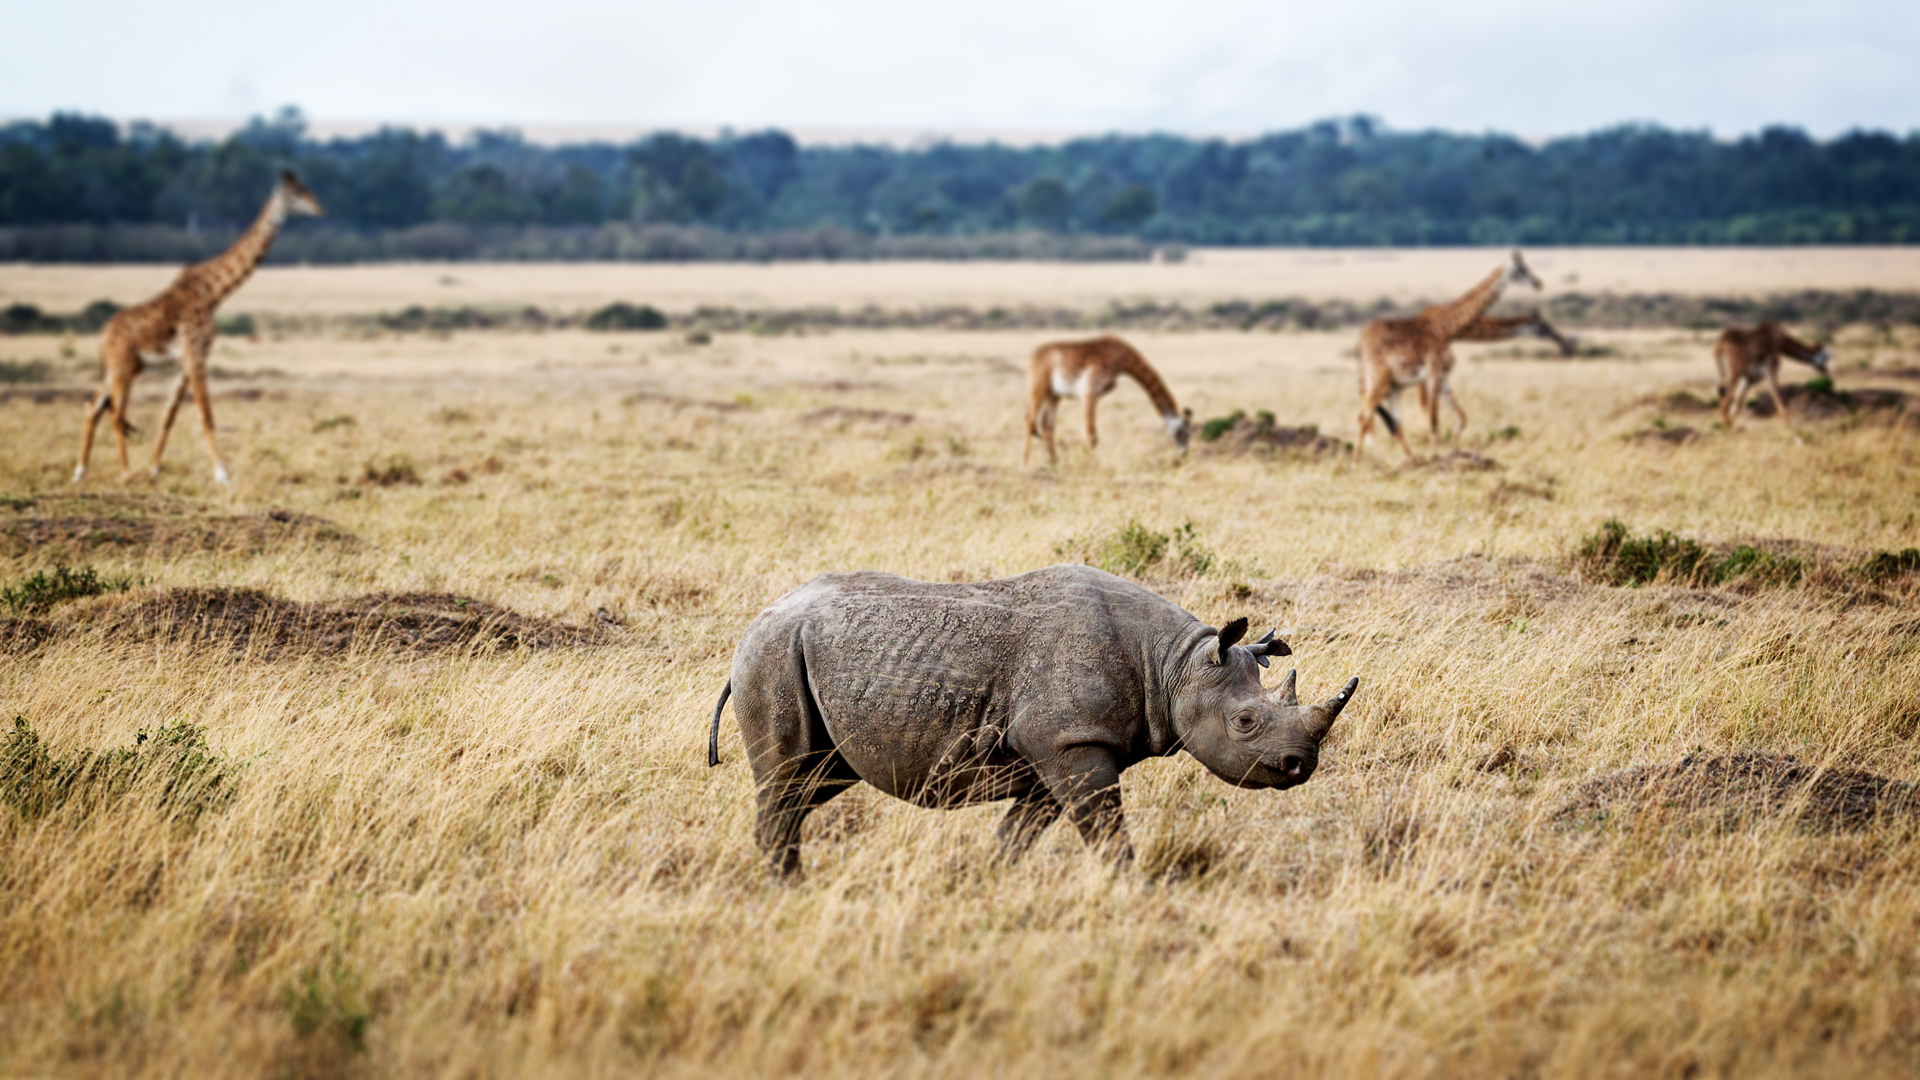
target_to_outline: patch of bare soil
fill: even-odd
[[[193,504],[169,500],[119,496],[83,496],[18,500],[5,506],[19,514],[0,517],[0,552],[13,558],[30,552],[66,551],[75,554],[105,547],[143,550],[152,554],[182,550],[236,550],[256,553],[291,543],[318,543],[351,548],[362,542],[327,519],[279,508],[245,515],[213,515]]]
[[[1639,430],[1626,436],[1626,441],[1634,445],[1643,446],[1682,446],[1690,444],[1700,438],[1700,431],[1686,425],[1670,426],[1659,425]]]
[[[1782,386],[1782,395],[1790,415],[1796,421],[1819,421],[1846,419],[1920,427],[1920,411],[1913,408],[1914,396],[1899,390],[1876,388],[1849,390],[1817,388],[1808,384],[1790,384]],[[1775,416],[1775,408],[1770,394],[1763,390],[1749,399],[1747,412],[1754,417],[1769,418]]]
[[[1677,391],[1662,395],[1649,395],[1636,400],[1632,408],[1655,408],[1663,413],[1683,415],[1703,415],[1717,412],[1718,403],[1715,399],[1699,397],[1689,391]]]
[[[832,406],[811,411],[799,417],[802,423],[813,424],[834,424],[842,428],[853,423],[872,423],[884,425],[899,426],[910,424],[916,419],[912,413],[838,406]]]
[[[1201,451],[1207,455],[1236,456],[1283,453],[1291,456],[1319,457],[1328,454],[1342,453],[1351,448],[1339,439],[1324,435],[1313,425],[1295,427],[1279,426],[1263,415],[1257,418],[1238,417],[1229,428],[1212,439],[1203,439],[1199,444]]]
[[[618,631],[609,625],[579,626],[541,617],[524,615],[481,600],[449,594],[376,594],[317,603],[291,601],[254,589],[187,588],[159,590],[133,599],[68,607],[46,620],[15,620],[0,628],[0,650],[23,653],[51,639],[87,637],[118,643],[192,645],[270,659],[296,655],[338,655],[353,652],[485,652],[589,646],[611,641]]]
[[[0,404],[5,404],[18,400],[38,405],[65,404],[83,404],[92,400],[97,390],[80,387],[40,387],[28,389],[10,389],[0,390]]]
[[[1708,815],[1731,827],[1764,818],[1796,817],[1809,827],[1825,830],[1863,829],[1881,816],[1920,817],[1920,783],[1893,780],[1859,770],[1817,768],[1789,755],[1746,753],[1718,755],[1695,753],[1670,766],[1639,765],[1588,780],[1554,815],[1562,821],[1601,818],[1616,814],[1661,811]]]
[[[1406,472],[1419,471],[1464,472],[1489,471],[1502,468],[1496,460],[1471,450],[1453,449],[1442,453],[1416,459],[1401,466],[1399,471]]]

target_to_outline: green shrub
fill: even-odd
[[[590,313],[585,323],[586,329],[597,331],[645,331],[665,329],[668,325],[668,319],[663,313],[649,305],[635,305],[624,302],[615,302]]]
[[[1233,428],[1237,422],[1245,416],[1244,410],[1236,410],[1227,416],[1214,418],[1204,421],[1201,431],[1202,440],[1210,442],[1216,441]]]
[[[0,588],[0,604],[16,615],[31,615],[43,613],[60,602],[113,592],[121,592],[133,587],[132,577],[103,577],[91,565],[75,570],[56,562],[52,573],[37,571],[14,585]]]
[[[1836,388],[1833,379],[1828,376],[1819,376],[1804,385],[1808,393],[1832,395]]]
[[[16,716],[11,730],[0,743],[0,798],[25,819],[35,820],[72,801],[90,813],[144,789],[184,820],[192,821],[209,810],[223,806],[231,797],[240,767],[208,747],[202,727],[182,721],[136,732],[134,747],[98,752],[83,748],[66,757],[53,757],[25,717]]]
[[[250,314],[243,313],[216,320],[218,332],[225,335],[243,337],[256,337],[258,333],[257,324]]]
[[[1594,533],[1584,537],[1574,557],[1585,569],[1609,584],[1636,586],[1661,581],[1697,587],[1720,585],[1740,578],[1768,585],[1796,585],[1807,576],[1809,568],[1803,560],[1743,544],[1719,555],[1696,541],[1664,530],[1637,538],[1618,520],[1608,520]]]
[[[1138,577],[1155,567],[1163,567],[1173,572],[1197,576],[1206,574],[1216,563],[1215,555],[1202,544],[1192,523],[1187,522],[1169,532],[1160,532],[1148,528],[1136,520],[1130,520],[1118,533],[1101,545],[1096,553],[1095,565],[1112,573]]]
[[[1881,551],[1858,565],[1855,572],[1860,576],[1872,581],[1880,581],[1889,578],[1920,571],[1920,549],[1908,548],[1897,552]]]

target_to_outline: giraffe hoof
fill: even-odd
[[[85,476],[87,471],[86,466],[82,465],[76,467],[73,473],[70,483],[77,484],[81,482]]]
[[[217,465],[214,478],[216,483],[223,487],[230,486],[230,479],[224,465]]]

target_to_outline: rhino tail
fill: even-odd
[[[732,691],[730,678],[725,686],[713,711],[710,732],[708,762],[709,767],[717,766],[720,762],[718,746],[718,733],[721,716]]]

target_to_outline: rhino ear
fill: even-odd
[[[1230,648],[1244,637],[1248,630],[1248,620],[1243,616],[1226,624],[1218,633],[1216,663],[1224,664]]]

